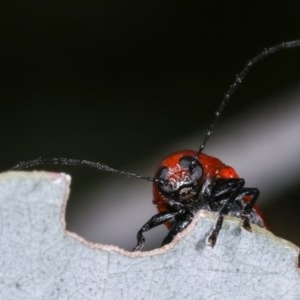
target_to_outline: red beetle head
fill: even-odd
[[[197,158],[197,152],[188,150],[186,150],[174,154],[165,159],[161,164],[159,169],[155,177],[157,180],[157,185],[158,189],[164,196],[169,197],[171,196],[178,200],[187,200],[191,199],[196,196],[199,192],[200,186],[200,182],[202,178],[203,170],[201,165]]]

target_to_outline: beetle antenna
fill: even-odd
[[[94,162],[86,160],[75,159],[63,158],[46,158],[40,157],[34,160],[26,161],[22,161],[13,167],[8,170],[19,170],[26,169],[37,166],[47,164],[58,165],[81,166],[93,168],[98,170],[107,172],[122,175],[131,178],[136,178],[142,180],[154,182],[159,182],[159,180],[151,177],[142,176],[137,174],[120,170],[115,169],[108,166],[104,164],[98,162]]]
[[[265,48],[261,53],[249,60],[241,72],[236,74],[235,79],[232,84],[229,88],[224,95],[220,104],[214,114],[214,117],[206,132],[205,136],[201,145],[197,153],[201,153],[205,147],[208,140],[211,135],[216,124],[219,120],[225,108],[233,94],[244,80],[249,71],[253,68],[252,67],[262,60],[273,54],[285,49],[300,47],[300,39],[297,40],[295,40],[281,43],[269,48]]]

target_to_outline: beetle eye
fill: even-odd
[[[202,177],[203,171],[201,166],[199,162],[196,158],[189,156],[185,156],[181,158],[179,162],[180,166],[189,170],[191,174],[191,177],[196,181],[197,181]]]
[[[196,159],[190,156],[185,156],[181,158],[179,162],[180,166],[184,168],[188,168],[188,170],[191,166],[191,165],[195,163]]]
[[[158,179],[158,180],[164,182],[162,181],[167,181],[168,168],[167,167],[163,167],[158,170],[156,175],[155,178]]]
[[[158,180],[158,186],[160,190],[164,193],[169,193],[173,192],[172,186],[169,184],[168,175],[169,172],[168,167],[161,167],[156,174],[155,178]]]

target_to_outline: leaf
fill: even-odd
[[[93,299],[220,299],[300,299],[299,248],[289,242],[274,236],[272,233],[253,225],[251,233],[241,229],[239,219],[226,218],[215,248],[206,245],[206,238],[212,229],[216,220],[216,215],[201,210],[190,226],[185,231],[178,235],[173,243],[153,251],[132,253],[113,246],[90,243],[73,233],[66,231],[64,216],[69,189],[70,177],[65,174],[38,172],[10,172],[0,174],[0,299],[31,299],[70,299],[74,300]]]

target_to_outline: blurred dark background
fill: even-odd
[[[284,41],[300,38],[300,2],[268,1],[199,1],[47,1],[2,1],[0,5],[1,43],[1,87],[0,91],[1,169],[5,170],[21,160],[28,160],[39,156],[80,158],[104,162],[114,167],[140,173],[146,172],[149,159],[154,157],[166,147],[187,136],[200,134],[196,144],[200,143],[203,133],[224,93],[247,60],[257,54],[264,48]],[[226,110],[219,127],[233,117],[255,109],[263,99],[271,99],[263,105],[268,108],[271,116],[274,104],[271,97],[300,84],[300,49],[283,51],[257,65],[237,92]],[[281,190],[266,204],[262,203],[263,209],[275,233],[300,245],[300,233],[299,184]],[[46,167],[42,169],[64,171],[72,174],[72,194],[67,213],[68,228],[82,234],[76,221],[90,204],[87,191],[93,184],[113,182],[112,189],[119,189],[114,183],[115,175],[105,176],[92,170],[62,167]],[[123,246],[115,237],[108,241],[101,238],[101,232],[110,230],[98,227],[99,236],[93,240],[105,243],[110,242]],[[146,219],[135,221],[135,229],[128,239],[134,240],[135,232]],[[151,188],[140,202],[151,203]],[[134,205],[128,218],[134,220],[139,213]],[[127,227],[112,215],[112,226]],[[103,210],[111,204],[107,198],[98,200],[104,202]],[[247,139],[255,143],[255,135]]]

